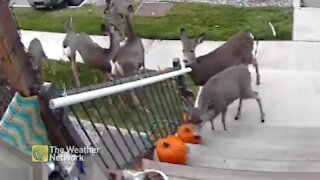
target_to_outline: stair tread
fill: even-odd
[[[320,138],[320,127],[299,127],[277,126],[266,126],[263,124],[252,126],[242,124],[241,120],[240,120],[233,122],[232,125],[227,124],[227,131],[221,130],[222,129],[217,129],[212,131],[209,123],[206,124],[204,129],[203,129],[202,133],[206,135],[211,135],[219,137],[235,137],[240,138],[257,137],[262,137],[269,136],[270,138],[274,137],[279,138]],[[216,121],[215,125],[216,124],[220,125]],[[220,118],[219,116],[218,119]]]
[[[202,131],[201,134],[203,139],[203,143],[208,146],[225,146],[230,148],[243,146],[246,147],[285,148],[294,148],[298,147],[311,148],[318,150],[320,150],[320,128],[304,127],[271,127],[267,126],[261,127],[256,127],[237,124],[237,125],[228,126],[228,131],[219,130],[219,129],[213,131],[208,127],[209,122]]]
[[[196,155],[203,156],[225,157],[238,158],[249,159],[272,160],[276,160],[307,161],[320,161],[320,153],[319,149],[306,148],[302,147],[290,148],[274,148],[262,147],[232,146],[227,147],[223,145],[218,146],[218,145],[205,146],[201,145],[188,144],[190,151],[188,152],[194,156]]]
[[[305,179],[303,180],[320,179],[320,173],[290,173],[268,172],[262,172],[244,171],[236,170],[220,169],[214,168],[198,167],[186,165],[179,165],[159,162],[146,159],[143,159],[143,168],[148,169],[152,168],[154,169],[158,169],[170,176],[185,178],[190,179],[195,179],[210,180],[214,179],[229,180],[233,179],[240,180],[258,180],[262,179],[266,180],[272,179],[274,180],[279,179],[286,180],[284,179],[296,180]]]
[[[214,146],[218,147],[220,146],[228,148],[242,147],[255,148],[266,148],[283,149],[288,148],[292,149],[295,148],[299,149],[306,148],[316,150],[320,150],[320,144],[319,140],[313,140],[313,141],[302,139],[279,139],[275,138],[271,139],[266,137],[267,138],[250,138],[246,139],[236,138],[230,138],[216,137],[214,138],[202,137],[203,145],[209,146],[207,147]]]
[[[194,157],[191,153],[188,157],[188,164],[194,166],[213,168],[225,169],[236,170],[255,171],[272,172],[285,172],[292,173],[290,172],[301,173],[320,173],[320,161],[299,161],[277,160],[266,160],[252,159],[236,158],[224,157],[202,156],[196,155]]]

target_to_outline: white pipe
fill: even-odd
[[[49,104],[51,109],[54,109],[63,107],[76,104],[82,102],[83,102],[110,95],[129,90],[144,86],[146,85],[155,83],[173,77],[185,74],[192,71],[192,69],[190,68],[186,68],[182,69],[164,74],[159,75],[135,81],[109,87],[99,89],[85,92],[77,94],[57,98],[50,100]]]

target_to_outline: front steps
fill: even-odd
[[[228,132],[218,129],[211,131],[209,123],[205,127],[202,133],[203,141],[202,145],[187,144],[190,150],[188,157],[188,165],[175,165],[148,160],[144,160],[144,169],[152,168],[156,168],[168,174],[169,176],[187,179],[268,179],[320,179],[320,127],[287,127],[259,126],[255,127],[241,124],[235,122],[228,126]]]

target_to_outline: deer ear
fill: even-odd
[[[124,18],[124,14],[120,13],[116,14],[123,20]]]
[[[72,31],[73,29],[73,20],[72,16],[70,16],[67,23],[66,23],[65,27],[66,31]]]
[[[187,40],[188,39],[186,30],[184,29],[186,28],[181,28],[180,31],[180,38],[183,42],[183,40]]]
[[[134,11],[134,9],[132,5],[130,4],[128,7],[128,11],[129,13],[133,13]]]
[[[189,113],[190,112],[184,112],[183,115],[183,123],[187,123],[190,122],[190,118],[191,120]]]
[[[197,39],[197,44],[200,44],[204,41],[205,33],[203,33],[199,35]]]

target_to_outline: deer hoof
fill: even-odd
[[[238,120],[240,118],[237,116],[233,119]]]
[[[265,119],[263,119],[262,118],[261,123],[264,123],[265,121]]]

